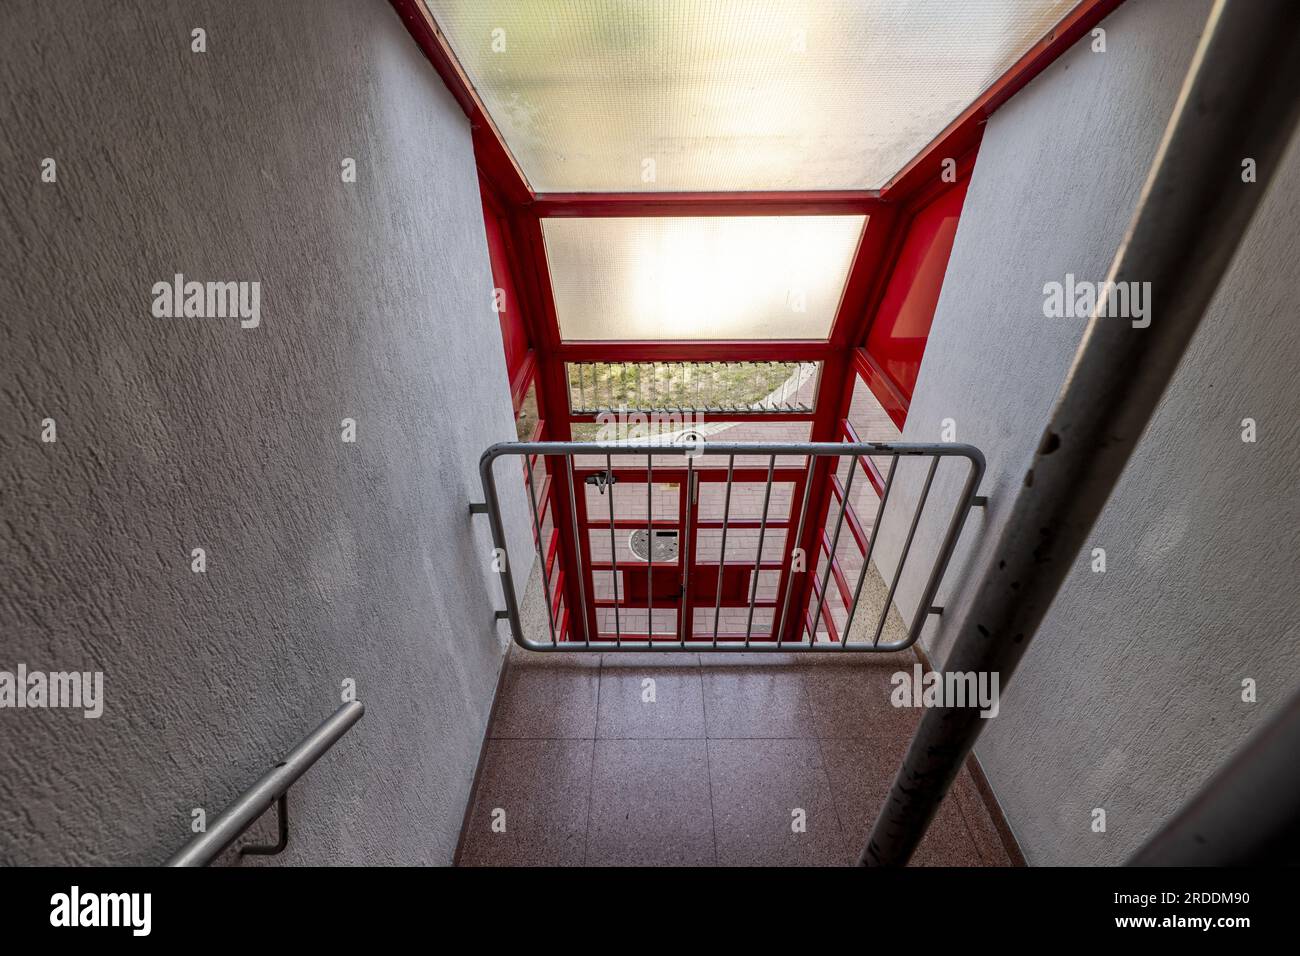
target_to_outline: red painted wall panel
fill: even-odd
[[[511,382],[515,381],[528,353],[529,343],[522,316],[522,310],[518,299],[506,243],[507,230],[502,219],[493,209],[491,204],[485,200],[483,204],[486,235],[491,268],[495,287],[504,290],[504,306],[499,316],[507,369]]]
[[[867,338],[866,350],[876,367],[909,402],[914,389],[930,327],[941,289],[969,179],[965,178],[920,209],[912,219]]]

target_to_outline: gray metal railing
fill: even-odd
[[[286,847],[288,838],[287,790],[364,715],[364,705],[358,701],[344,704],[299,743],[283,760],[260,778],[228,807],[203,833],[198,834],[166,861],[165,865],[171,867],[201,867],[212,862],[274,804],[278,810],[279,839],[276,845],[242,847],[241,854],[275,855]]]
[[[970,509],[985,502],[975,496],[984,471],[984,455],[974,446],[954,443],[786,443],[648,444],[567,442],[500,443],[486,450],[479,463],[485,501],[470,505],[470,512],[487,514],[495,550],[506,557],[499,565],[505,609],[495,615],[508,621],[514,642],[531,651],[766,651],[884,652],[904,650],[916,641],[929,614],[942,612],[932,604]],[[645,474],[646,512],[643,520],[647,549],[654,547],[654,482],[685,481],[684,499],[694,505],[700,481],[710,472],[709,483],[725,483],[726,495],[720,526],[722,540],[713,602],[698,607],[713,612],[713,629],[697,630],[691,596],[694,549],[690,506],[674,521],[685,537],[675,569],[681,585],[673,598],[656,598],[652,576],[656,563],[650,549],[645,564],[646,604],[633,604],[620,594],[620,580],[640,566],[619,566],[615,527],[631,525],[633,518],[616,519],[612,491],[618,480],[613,458],[642,460],[645,467],[625,470]],[[524,631],[493,466],[503,457],[522,457],[550,640],[533,640]],[[881,638],[942,458],[966,459],[969,465],[905,638],[883,642]],[[870,457],[889,458],[889,466],[850,602],[845,596],[847,617],[837,638],[817,640],[832,571],[838,571],[837,546],[847,517],[854,476]],[[930,464],[870,640],[850,641],[867,574],[872,572],[877,535],[888,505],[900,459],[929,458]],[[586,585],[594,564],[584,568],[583,552],[591,553],[590,525],[578,523],[578,491],[593,483],[607,499],[608,516],[598,522],[610,531],[610,572],[613,585],[613,634],[591,627],[596,607]],[[755,525],[759,541],[752,568],[747,568],[748,603],[726,605],[748,610],[744,635],[719,636],[727,533],[730,524]],[[567,572],[575,576],[578,607],[569,607],[569,632],[557,626],[557,608],[562,600],[554,581],[538,498],[534,463],[539,457],[551,462],[547,479],[568,493],[551,499],[553,526],[572,556]],[[819,517],[808,513],[815,476],[829,487],[837,460],[847,459],[852,463],[836,509],[828,494],[826,541],[814,538],[814,559],[802,552],[806,532]],[[763,464],[748,470],[764,487],[762,515],[759,521],[730,519],[733,477],[740,456],[757,457]],[[774,480],[790,483],[792,473],[805,479],[794,538],[788,538],[794,509],[783,519],[769,519]],[[758,579],[761,572],[778,572],[779,581],[768,632],[754,634]],[[787,547],[776,566],[763,559],[763,537],[778,524],[785,527]],[[622,614],[631,609],[646,612],[646,636],[629,637],[622,628]],[[654,633],[655,610],[674,612],[674,632]],[[685,457],[685,468],[666,469],[653,460],[670,456]],[[695,463],[698,458],[726,459],[727,468],[701,469]],[[804,598],[817,606],[811,617],[802,616]],[[799,464],[778,469],[778,459],[794,456]],[[595,470],[586,482],[575,482],[575,471]],[[600,464],[575,468],[578,455]],[[819,575],[818,560],[824,548],[827,557]]]

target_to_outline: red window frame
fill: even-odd
[[[1081,0],[1051,32],[1030,49],[879,191],[537,194],[531,188],[421,0],[389,0],[470,121],[494,269],[509,271],[496,281],[519,301],[502,336],[511,368],[511,388],[516,414],[530,384],[537,388],[540,439],[570,440],[572,423],[591,418],[573,415],[569,407],[566,361],[821,361],[822,369],[812,414],[797,416],[810,422],[812,441],[840,441],[853,433],[847,419],[854,384],[861,378],[901,430],[904,424],[924,344],[892,349],[881,329],[872,337],[875,322],[900,302],[913,318],[935,308],[944,270],[916,270],[925,276],[902,289],[903,277],[916,256],[934,252],[945,264],[953,236],[934,209],[961,205],[987,117],[1121,4],[1124,0]],[[541,220],[548,217],[810,215],[867,214],[867,220],[827,340],[675,342],[654,341],[586,342],[561,340],[542,237]],[[812,482],[805,534],[798,544],[808,556],[828,549],[825,528],[830,506],[843,495],[825,457],[803,478]],[[546,550],[548,567],[558,563],[561,581],[552,610],[567,636],[570,608],[579,606],[576,575],[563,575],[581,544],[571,522],[557,520]],[[542,506],[560,517],[572,514],[566,481],[548,482]],[[806,573],[798,597],[805,619],[818,587],[815,573]],[[850,525],[854,542],[865,544],[856,515]],[[564,466],[564,459],[552,457],[547,464],[548,476]],[[956,177],[943,176],[948,159],[956,159]],[[843,573],[835,572],[836,587],[843,597]],[[791,614],[791,633],[801,626]]]

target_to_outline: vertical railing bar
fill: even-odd
[[[620,596],[618,580],[617,555],[613,495],[613,473],[611,456],[607,453],[606,490],[608,497],[608,506],[610,529],[611,553],[611,562],[614,591],[614,606],[616,630],[616,646],[621,648]]]
[[[793,541],[795,545],[790,555],[791,569],[787,576],[786,593],[783,599],[777,646],[779,650],[783,642],[783,635],[794,578],[794,552],[798,551],[804,527],[808,509],[813,476],[817,456],[811,454],[807,456],[807,477],[805,483],[805,492],[803,498],[798,525]],[[787,545],[791,542],[788,536]],[[808,558],[805,554],[805,565]]]
[[[580,612],[582,620],[586,647],[591,648],[591,635],[589,631],[587,612],[587,598],[585,592],[585,575],[583,571],[582,560],[583,545],[579,537],[580,531],[578,524],[576,508],[576,496],[573,471],[573,456],[571,452],[565,456],[575,551],[576,570],[580,595]]]
[[[681,610],[678,617],[678,632],[679,644],[684,648],[688,627],[693,636],[693,615],[690,610],[689,597],[689,563],[694,560],[691,552],[693,541],[691,530],[691,518],[694,506],[693,456],[688,458],[686,493],[686,513],[684,517],[684,540],[679,548],[679,561],[681,568],[681,583],[680,594]],[[689,622],[686,615],[690,615]]]
[[[535,547],[539,557],[543,588],[543,596],[551,637],[551,643],[554,648],[558,643],[555,628],[546,558],[543,548],[541,527],[535,495],[534,471],[531,456],[524,455],[528,480],[528,494],[535,532]]]
[[[582,412],[586,412],[588,408],[586,401],[585,390],[585,386],[583,373],[584,363],[575,363],[578,371],[579,393],[579,402]]]
[[[852,458],[848,480],[845,487],[833,535],[828,548],[826,569],[823,575],[816,610],[812,619],[813,633],[811,637],[812,644],[816,642],[816,629],[821,619],[820,615],[824,604],[830,577],[835,560],[837,548],[854,478],[858,468],[858,460],[860,456],[855,454]],[[820,540],[817,547],[820,554]],[[841,651],[844,646],[843,639],[841,645]]]
[[[723,579],[726,563],[726,543],[728,527],[729,511],[735,455],[728,455],[728,467],[722,524],[721,550],[719,559],[717,589],[715,599],[715,616],[712,643],[713,649],[717,647],[720,612],[720,603]]]
[[[749,649],[756,596],[762,562],[762,553],[769,510],[776,456],[773,454],[769,456],[769,467],[767,477],[763,509],[760,525],[760,531],[754,572],[751,585],[745,641],[745,647]]]
[[[940,544],[936,559],[932,564],[927,582],[918,602],[919,613],[915,616],[906,641],[907,647],[916,641],[923,626],[936,593],[948,566],[957,539],[972,507],[973,498],[983,471],[974,460],[970,460],[970,468],[945,534]],[[891,645],[885,644],[885,650],[889,649]]]
[[[647,642],[653,644],[653,573],[654,547],[653,516],[653,453],[649,452],[647,456],[647,609]]]
[[[932,484],[939,460],[938,456],[934,454],[918,504],[892,580],[872,642],[873,647],[877,645],[887,619],[888,611],[891,604],[913,541],[916,530]]]
[[[855,588],[853,600],[844,629],[842,649],[846,649],[848,640],[859,603],[861,593],[881,524],[882,519],[891,490],[893,477],[898,464],[898,455],[894,453],[891,457],[890,469],[880,499],[860,571],[859,578]],[[847,501],[847,490],[845,494]]]

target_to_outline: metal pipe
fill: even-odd
[[[879,501],[868,544],[863,556],[863,562],[855,588],[853,599],[844,627],[843,645],[847,645],[852,626],[860,600],[861,592],[869,570],[883,515],[892,487],[898,461],[897,456],[892,456],[889,470]],[[888,604],[887,602],[883,613],[887,614]],[[846,488],[845,497],[847,501],[848,492]]]
[[[778,630],[777,645],[779,650],[783,642],[785,626],[795,573],[794,565],[796,554],[799,549],[798,542],[801,541],[809,504],[813,471],[816,459],[814,455],[807,455],[806,460],[806,475],[804,479],[805,488],[796,533],[794,539],[795,547],[790,554],[791,566],[787,575],[786,592],[782,601],[782,610]],[[810,637],[811,643],[815,644],[815,621],[814,632]],[[805,573],[810,573],[807,568],[805,555]],[[789,544],[791,540],[787,535],[785,543]],[[811,572],[815,574],[815,564]]]
[[[877,646],[888,617],[888,611],[892,603],[914,540],[916,531],[933,483],[939,460],[938,458],[933,458],[925,480],[919,501],[916,509],[886,597],[881,612],[872,641],[873,646]],[[921,607],[928,606],[928,602]]]
[[[1126,863],[1130,866],[1207,866],[1294,865],[1300,861],[1300,693],[1296,692],[1279,713],[1252,737],[1176,815]]]
[[[1295,128],[1300,95],[1300,5],[1291,0],[1218,0],[1212,12],[1128,229],[1107,278],[1114,283],[1149,282],[1159,309],[1146,327],[1094,312],[981,582],[958,629],[944,669],[956,672],[997,673],[1005,689],[1161,398],[1263,195]],[[863,865],[901,865],[907,863],[984,725],[976,708],[927,708],[859,861]],[[1255,159],[1258,183],[1242,183],[1242,157]]]
[[[587,615],[587,600],[585,592],[585,578],[582,555],[584,542],[579,539],[580,530],[576,510],[576,496],[573,472],[573,456],[565,456],[572,526],[575,550],[574,556],[581,606],[575,613],[571,613],[571,618],[581,616],[585,646],[590,647],[591,641],[589,622]],[[586,543],[590,547],[589,537]]]
[[[536,494],[534,482],[534,472],[531,456],[525,456],[525,462],[527,477],[528,495],[534,527],[535,549],[539,559],[543,590],[543,598],[553,647],[558,643],[555,627],[546,557],[543,546],[542,531],[536,500]]]
[[[646,455],[647,471],[647,539],[646,543],[647,555],[646,561],[647,565],[646,580],[647,586],[647,640],[653,642],[654,607],[653,580],[654,546],[655,540],[653,528],[653,452]]]
[[[940,557],[932,566],[931,572],[907,637],[891,644],[878,645],[881,650],[896,650],[908,648],[917,640],[928,616],[928,610],[931,606],[958,539],[972,507],[977,506],[981,499],[976,494],[983,477],[985,462],[982,454],[978,453],[970,457],[971,465],[959,500],[970,503],[965,507],[959,507],[953,512],[948,529],[940,546]]]
[[[354,701],[344,704],[293,748],[283,761],[260,778],[211,823],[205,832],[198,834],[166,861],[167,867],[192,867],[205,866],[218,856],[284,794],[291,786],[364,715],[363,703]]]
[[[616,540],[613,495],[614,482],[613,478],[612,459],[610,454],[606,454],[606,490],[608,494],[608,509],[610,529],[611,559],[612,575],[614,594],[614,612],[616,628],[616,646],[622,647],[620,614],[619,573],[617,563],[617,545]]]
[[[745,647],[749,648],[750,644],[757,591],[762,563],[762,554],[768,518],[776,456],[771,454],[769,461],[762,514],[757,545],[757,551],[754,570],[751,583],[745,639]]]
[[[854,480],[858,467],[859,456],[855,455],[852,458],[847,482],[845,486],[833,537],[829,541],[826,565],[823,575],[816,608],[812,618],[812,640],[816,642],[816,632],[819,625],[831,574],[837,559],[838,542],[847,510]],[[834,467],[826,480],[831,481],[834,475]],[[844,641],[840,641],[842,647],[847,639],[847,627]],[[828,626],[828,639],[833,637]],[[828,616],[833,617],[833,611],[828,611]]]
[[[679,643],[684,649],[688,632],[693,636],[694,617],[689,600],[689,577],[687,571],[691,564],[693,547],[691,519],[694,508],[694,486],[693,457],[688,457],[685,502],[686,515],[682,516],[685,524],[684,538],[679,548],[679,564],[681,569],[680,608],[677,618],[677,626]]]
[[[724,504],[724,514],[722,520],[721,550],[719,558],[718,577],[715,601],[715,617],[713,629],[712,645],[716,650],[718,643],[718,635],[723,577],[726,564],[726,541],[728,528],[729,508],[732,486],[732,477],[734,469],[734,455],[729,455]]]

